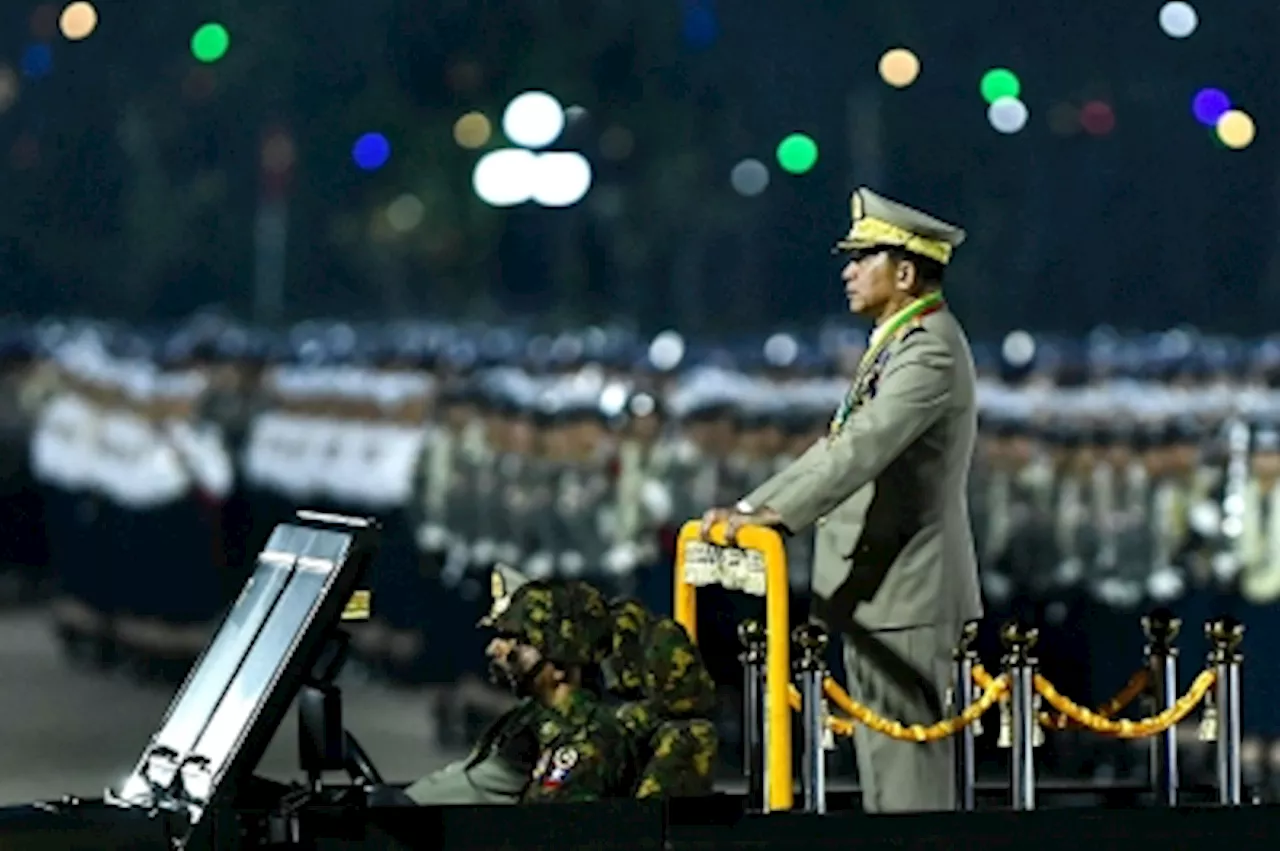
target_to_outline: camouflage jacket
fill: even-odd
[[[609,660],[612,693],[628,699],[614,710],[615,716],[630,737],[639,767],[634,793],[636,797],[710,795],[719,736],[709,718],[715,707],[714,684],[686,630],[670,618],[652,616],[634,601],[626,601],[614,607],[613,651]]]
[[[522,799],[525,803],[584,802],[628,795],[634,784],[635,760],[628,737],[612,711],[586,688],[576,688],[558,705],[544,709],[538,731],[540,753],[532,774],[532,780]]]

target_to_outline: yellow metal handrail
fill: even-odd
[[[785,549],[779,532],[767,527],[750,525],[738,529],[736,542],[726,541],[726,523],[712,526],[709,537],[711,545],[722,548],[735,546],[739,549],[759,552],[763,556],[765,570],[766,632],[766,752],[768,805],[771,811],[792,809],[794,801],[792,766],[792,723],[788,692],[791,678],[790,649],[789,589]],[[697,610],[696,587],[686,581],[685,563],[688,544],[701,541],[701,522],[693,519],[682,526],[677,540],[674,582],[674,619],[685,627],[692,640],[697,641]]]

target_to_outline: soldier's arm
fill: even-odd
[[[899,344],[884,372],[876,395],[855,411],[842,430],[807,453],[803,472],[790,480],[763,504],[778,513],[784,526],[792,532],[803,531],[877,477],[895,459],[934,424],[950,403],[954,373],[954,358],[944,342],[922,327],[908,333]]]
[[[613,719],[602,715],[600,723],[555,745],[542,755],[532,780],[522,799],[524,803],[561,803],[592,802],[620,795],[623,773],[634,760],[628,749],[626,737],[620,725]]]

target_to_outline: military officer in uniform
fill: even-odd
[[[725,521],[731,537],[745,524],[771,525],[797,535],[816,525],[813,585],[815,617],[842,633],[851,696],[885,716],[906,723],[930,723],[941,719],[952,651],[965,622],[982,616],[975,552],[965,498],[976,429],[975,371],[969,345],[957,319],[946,309],[941,290],[943,271],[965,234],[960,229],[862,188],[852,195],[852,230],[836,247],[851,256],[842,274],[851,310],[876,321],[869,346],[826,437],[734,507],[709,510],[703,517],[704,530]],[[857,726],[855,742],[865,810],[870,812],[952,810],[952,740],[926,744],[899,742]]]

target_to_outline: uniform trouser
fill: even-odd
[[[407,796],[417,804],[427,806],[450,805],[517,804],[530,780],[530,772],[521,772],[499,757],[490,757],[468,765],[468,760],[457,761],[420,779],[405,790]]]
[[[960,628],[925,626],[893,630],[846,633],[843,646],[850,696],[887,718],[906,724],[930,724],[941,720],[945,712],[944,697],[951,684],[952,654],[960,633]],[[856,724],[854,742],[865,811],[874,813],[954,810],[955,801],[953,774],[954,744],[950,737],[931,743],[901,742]]]

